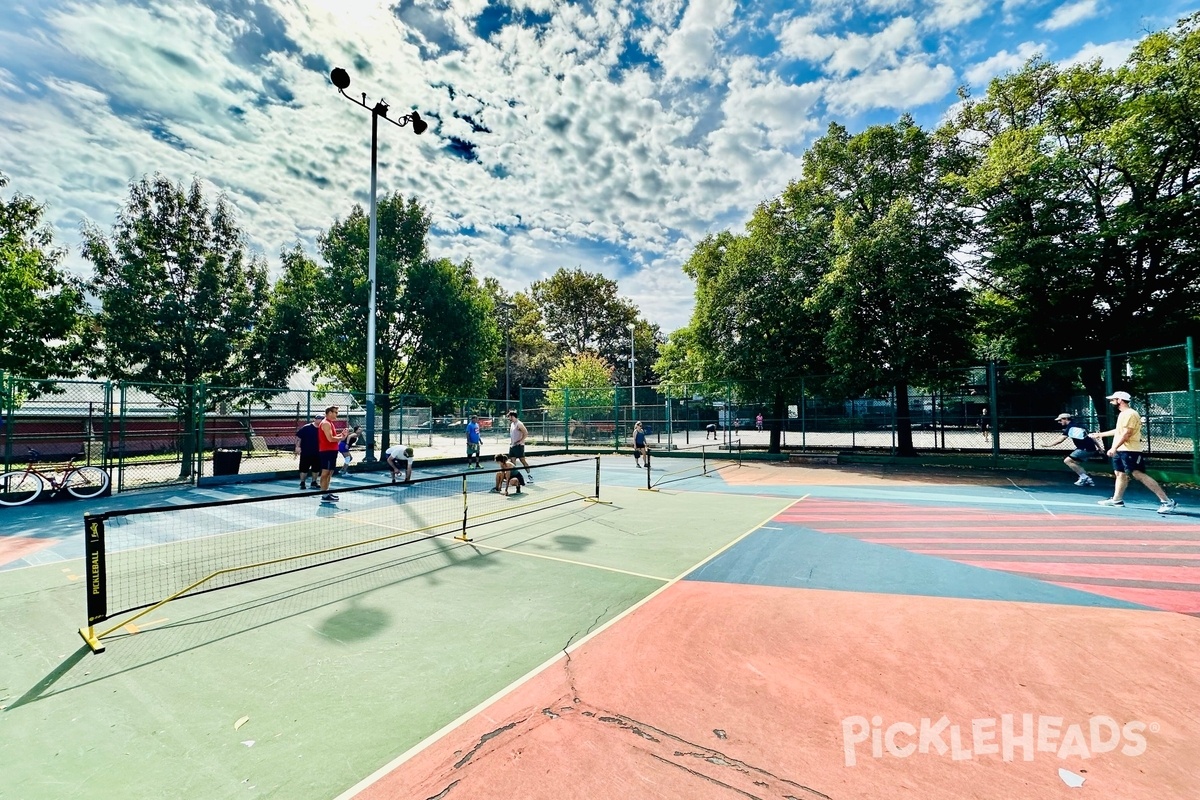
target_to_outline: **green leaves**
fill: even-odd
[[[66,252],[54,247],[51,229],[42,226],[43,207],[27,196],[15,194],[8,200],[0,199],[0,371],[31,378],[74,377],[86,354],[81,337],[90,322],[89,313],[84,301],[82,282],[57,268]],[[0,189],[8,185],[8,179],[0,173]]]

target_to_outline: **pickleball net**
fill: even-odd
[[[183,505],[164,505],[84,515],[88,625],[79,631],[94,652],[102,652],[104,638],[167,602],[447,536],[469,541],[472,529],[573,503],[600,500],[600,457],[588,456],[530,465],[531,482],[518,494],[495,493],[497,469],[416,478],[409,483],[381,483],[337,489],[337,505],[319,502],[322,492],[306,492],[270,497],[228,499]],[[115,624],[103,625],[114,618],[133,613]]]
[[[666,451],[653,451],[651,455],[653,459],[688,459],[690,463],[686,466],[665,471],[655,476],[651,472],[650,465],[651,459],[646,459],[646,489],[653,490],[663,485],[699,477],[705,477],[728,468],[742,465],[741,439],[725,442],[679,447]]]

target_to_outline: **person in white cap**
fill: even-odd
[[[1085,427],[1075,422],[1071,414],[1063,413],[1054,418],[1062,426],[1063,433],[1059,439],[1044,447],[1054,447],[1069,439],[1073,442],[1075,448],[1070,455],[1064,458],[1064,462],[1078,477],[1074,485],[1082,487],[1094,487],[1094,481],[1088,474],[1082,463],[1101,455],[1099,445],[1089,435]]]
[[[1142,425],[1140,415],[1130,405],[1131,395],[1124,391],[1118,391],[1105,398],[1120,411],[1115,429],[1091,434],[1091,438],[1100,441],[1103,437],[1114,436],[1113,442],[1106,454],[1111,457],[1116,480],[1113,498],[1098,502],[1102,506],[1124,507],[1123,497],[1131,475],[1153,492],[1160,501],[1158,513],[1169,514],[1176,510],[1177,502],[1169,498],[1157,482],[1145,472],[1145,458],[1141,434]]]

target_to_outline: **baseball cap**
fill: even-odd
[[[1111,400],[1113,399],[1122,400],[1126,402],[1130,402],[1132,398],[1130,394],[1124,391],[1117,391],[1105,398]]]
[[[1067,413],[1063,413],[1055,417],[1055,421],[1067,420],[1072,419],[1072,415]]]

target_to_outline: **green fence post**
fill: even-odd
[[[570,451],[570,392],[569,388],[564,388],[563,416],[564,432],[564,446],[569,453]]]
[[[2,430],[5,442],[3,461],[3,471],[7,472],[11,470],[12,438],[10,434],[10,430],[12,415],[11,404],[9,400],[11,387],[11,383],[4,373],[0,371],[0,418],[3,418]]]
[[[1112,363],[1112,354],[1111,350],[1106,350],[1105,359],[1105,397],[1111,396],[1114,390]],[[1111,403],[1105,402],[1105,429],[1109,430],[1113,428],[1115,423],[1113,413],[1113,408]]]
[[[998,459],[1000,452],[1000,440],[998,398],[998,373],[996,361],[992,360],[988,362],[988,375],[990,412],[992,432],[992,455],[994,459]]]
[[[201,382],[195,387],[193,417],[197,421],[194,427],[195,443],[193,449],[196,458],[194,472],[196,485],[203,475],[204,454],[204,442],[206,398],[206,384]]]
[[[111,454],[112,416],[113,394],[111,381],[104,381],[104,405],[102,417],[103,444],[101,454],[101,467],[111,472],[112,461]]]
[[[1193,337],[1189,336],[1186,341],[1186,354],[1188,374],[1188,386],[1192,427],[1193,475],[1200,477],[1200,409],[1197,405],[1197,367],[1195,361],[1195,354]]]
[[[119,385],[120,389],[119,412],[118,461],[118,471],[117,492],[123,491],[126,451],[125,445],[126,431],[126,418],[127,386],[125,381],[121,381]]]

